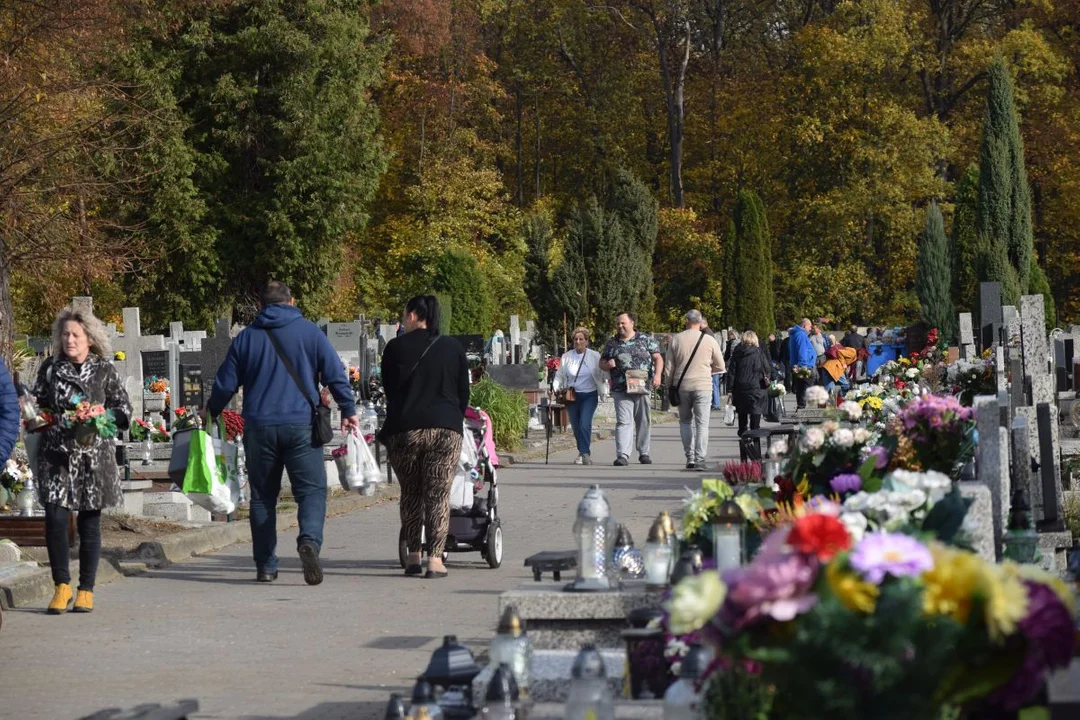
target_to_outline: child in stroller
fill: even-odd
[[[463,432],[462,453],[451,490],[450,526],[444,556],[451,552],[480,552],[491,568],[497,568],[501,565],[503,553],[501,522],[498,516],[497,470],[499,463],[493,440],[491,422],[488,414],[478,407],[469,407],[466,411]],[[403,527],[399,535],[399,561],[404,569],[407,563],[407,549]],[[486,495],[480,495],[486,485],[488,489]]]

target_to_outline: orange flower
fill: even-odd
[[[787,538],[787,543],[801,553],[815,555],[819,560],[827,562],[838,553],[851,548],[851,538],[845,527],[837,518],[827,515],[816,513],[802,517],[796,521]]]

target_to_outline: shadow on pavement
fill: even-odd
[[[244,716],[239,720],[338,720],[381,719],[385,714],[386,702],[328,702],[319,704],[296,716],[270,716],[264,715]],[[390,690],[385,690],[388,698]],[[384,688],[372,688],[380,691]]]

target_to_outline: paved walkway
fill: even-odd
[[[593,467],[572,466],[574,453],[553,454],[550,465],[530,462],[500,472],[506,558],[501,569],[491,571],[478,554],[451,554],[448,578],[440,580],[406,578],[397,564],[398,504],[391,503],[328,520],[323,554],[326,582],[315,588],[304,585],[294,549],[295,528],[281,533],[282,560],[280,581],[270,585],[254,584],[249,545],[239,545],[158,571],[98,587],[96,611],[91,615],[47,616],[43,606],[8,612],[0,643],[4,671],[0,718],[61,720],[80,717],[101,709],[197,697],[202,718],[292,718],[310,720],[381,718],[389,691],[409,689],[446,633],[476,647],[486,646],[495,627],[498,594],[532,578],[522,560],[537,551],[573,548],[571,529],[576,505],[588,483],[598,482],[607,491],[616,519],[627,524],[640,547],[658,510],[679,508],[687,487],[695,487],[703,475],[685,471],[677,422],[653,426],[653,466],[612,467],[614,440],[596,443]],[[720,413],[713,413],[710,454],[719,461],[737,456],[734,428],[723,427]]]

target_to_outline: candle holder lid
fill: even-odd
[[[578,518],[596,519],[598,520],[610,518],[610,506],[599,485],[593,484],[586,492],[584,496],[577,506],[576,514]]]
[[[384,718],[384,720],[404,720],[407,714],[405,706],[401,695],[397,693],[392,693],[388,702]]]
[[[603,659],[596,647],[591,644],[584,644],[575,659],[572,668],[572,679],[605,679],[607,674]]]
[[[654,543],[666,544],[668,538],[668,534],[664,527],[662,519],[658,517],[651,526],[648,533],[647,542]]]
[[[624,548],[631,549],[634,547],[634,541],[629,530],[625,525],[620,523],[617,527],[615,546],[616,549],[620,549]]]
[[[465,646],[458,643],[456,635],[446,635],[442,646],[433,652],[428,666],[423,675],[423,679],[432,684],[447,688],[454,686],[469,686],[474,678],[482,670],[477,665],[471,652]]]
[[[515,606],[512,605],[507,607],[502,615],[498,626],[497,633],[501,635],[509,635],[517,637],[525,633],[524,623],[517,611]]]

